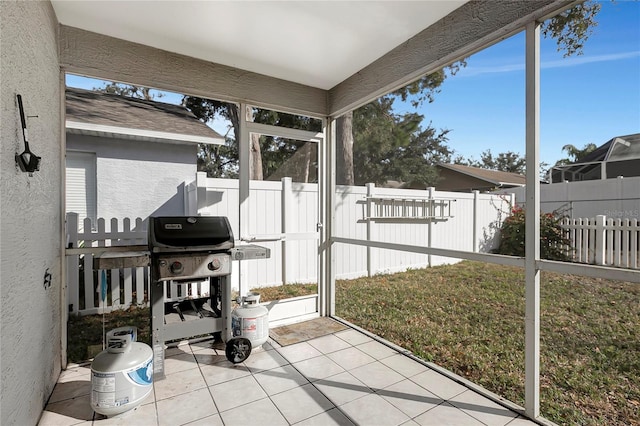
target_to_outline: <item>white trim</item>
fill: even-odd
[[[98,136],[104,136],[105,134],[128,138],[140,138],[171,142],[179,142],[198,143],[214,145],[222,145],[225,143],[224,138],[217,138],[183,134],[121,127],[89,123],[84,123],[67,120],[65,124],[66,129],[73,132],[77,131],[81,134],[94,134]]]
[[[537,419],[540,415],[540,271],[538,264],[540,257],[540,181],[537,175],[539,169],[540,101],[540,24],[534,20],[526,24],[525,35],[525,60],[526,94],[525,98],[526,108],[526,205],[525,234],[525,413],[529,418]]]
[[[257,133],[261,135],[291,139],[307,142],[314,142],[319,143],[324,137],[323,132],[314,132],[297,129],[288,128],[253,122],[247,122],[247,128],[249,133]]]
[[[370,241],[338,237],[332,237],[330,243],[339,243],[378,248],[402,251],[416,253],[446,257],[498,264],[524,268],[524,259],[520,257],[493,254],[479,253],[447,249],[434,248],[377,241]]]

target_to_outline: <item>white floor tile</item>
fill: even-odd
[[[170,346],[165,349],[165,358],[180,355],[188,354],[192,353],[192,349],[187,341],[183,341],[176,345]]]
[[[53,403],[62,401],[83,396],[91,395],[91,376],[77,376],[77,378],[68,378],[66,382],[57,383],[49,399],[49,403]]]
[[[287,359],[292,364],[297,362],[316,357],[323,354],[318,350],[306,342],[303,342],[292,345],[283,347],[277,349],[277,351]]]
[[[279,367],[289,363],[286,359],[276,351],[270,350],[271,351],[252,352],[248,358],[243,362],[249,369],[254,374],[261,371],[268,370]]]
[[[347,372],[344,372],[339,374],[314,382],[314,386],[318,389],[330,400],[337,406],[342,405],[374,392],[363,383]]]
[[[225,426],[245,426],[249,425],[288,426],[289,424],[280,412],[269,398],[265,398],[254,402],[220,413]]]
[[[267,395],[259,385],[255,378],[251,375],[215,385],[209,388],[219,411],[223,412],[267,397]]]
[[[535,426],[538,424],[524,417],[518,417],[510,422],[509,424],[508,422],[508,426]]]
[[[295,363],[293,366],[305,376],[310,381],[312,381],[324,378],[343,372],[345,370],[325,355],[318,357],[309,359]]]
[[[336,336],[352,345],[358,345],[367,342],[372,341],[372,339],[366,335],[356,330],[352,329],[345,330],[335,333],[335,337]]]
[[[385,358],[379,361],[408,378],[412,377],[428,370],[429,368],[422,364],[408,357],[401,354],[396,354],[389,357]]]
[[[312,417],[295,424],[295,426],[354,426],[354,424],[341,412],[339,408],[335,408]]]
[[[200,370],[196,368],[171,374],[167,374],[164,379],[154,381],[154,389],[157,402],[158,401],[178,395],[187,393],[199,389],[206,388],[207,384],[204,379]]]
[[[412,418],[417,416],[441,404],[444,401],[408,379],[397,383],[377,392],[382,397],[393,405]]]
[[[57,383],[64,383],[70,381],[87,380],[91,380],[91,369],[89,364],[85,366],[75,366],[67,368],[67,370],[62,371],[58,379]]]
[[[351,345],[345,341],[335,336],[330,334],[322,337],[311,340],[308,343],[315,348],[324,354],[326,354],[350,347]]]
[[[216,354],[214,350],[203,349],[205,350],[198,351],[194,353],[194,357],[198,365],[210,365],[215,364],[226,361],[227,359],[225,355]]]
[[[109,418],[104,418],[101,416],[96,415],[93,425],[96,426],[126,426],[130,425],[149,426],[156,426],[158,421],[155,404],[147,404],[136,407],[136,408],[117,416]]]
[[[352,419],[356,424],[365,425],[371,425],[388,426],[399,425],[411,419],[410,418],[388,402],[376,394],[371,394],[359,399],[355,400],[340,407],[340,409]]]
[[[349,371],[351,374],[371,388],[375,390],[379,389],[383,389],[393,384],[401,381],[406,378],[385,365],[377,361]]]
[[[330,353],[327,356],[347,371],[373,362],[376,360],[353,346],[345,349]]]
[[[379,360],[398,354],[397,351],[379,342],[371,340],[372,341],[355,346],[365,353]]]
[[[413,381],[437,396],[445,400],[448,400],[466,391],[466,387],[433,370],[429,370],[410,378]]]
[[[183,353],[165,358],[164,363],[165,374],[167,375],[196,368],[199,366],[193,354],[189,350],[189,353]]]
[[[467,391],[449,400],[450,404],[458,408],[487,425],[492,426],[503,426],[509,423],[516,418],[518,414],[471,390]]]
[[[295,423],[314,416],[334,407],[332,403],[314,387],[310,383],[273,396],[270,398],[279,410],[290,423]]]
[[[483,425],[481,422],[468,415],[462,411],[446,403],[444,403],[432,409],[413,419],[417,423],[422,426],[479,426]]]
[[[209,416],[186,424],[185,426],[224,426],[224,424],[219,414],[214,414],[216,415]]]
[[[94,413],[91,407],[91,398],[89,394],[84,396],[53,403],[47,404],[38,423],[39,426],[63,426],[79,424],[93,419]]]
[[[201,365],[200,369],[208,386],[210,386],[236,379],[242,377],[250,375],[250,372],[247,367],[242,364],[234,364],[228,361],[224,361],[219,363],[211,365]]]
[[[156,404],[157,407],[158,421],[159,426],[172,426],[181,425],[208,417],[218,413],[208,389],[205,388],[159,401]]]
[[[254,375],[255,378],[268,395],[273,395],[308,383],[308,380],[291,365],[284,365],[284,366],[266,371],[264,371]]]

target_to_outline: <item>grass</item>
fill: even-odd
[[[336,301],[337,315],[411,351],[418,356],[450,370],[520,405],[524,405],[524,278],[522,269],[474,262],[462,262],[457,264],[337,282]],[[635,284],[548,273],[541,277],[541,410],[544,417],[559,424],[600,425],[640,425],[640,284]],[[261,295],[261,302],[316,293],[316,285],[290,285],[256,289]],[[84,333],[72,332],[70,319],[69,345],[71,354],[71,339]],[[100,337],[102,333],[101,315],[98,320]],[[82,323],[73,323],[76,329],[83,329]],[[145,310],[133,309],[132,315]],[[111,328],[121,325],[116,320]],[[144,317],[148,323],[148,309]]]
[[[524,405],[524,279],[523,269],[472,262],[462,262],[458,264],[339,282],[337,283],[336,306],[337,315],[411,351],[418,356],[448,369],[520,405]],[[541,281],[541,409],[543,416],[560,424],[600,425],[640,425],[640,285],[556,274],[543,274]]]
[[[70,316],[68,320],[67,329],[68,329],[67,350],[68,363],[81,363],[86,361],[96,355],[96,352],[92,353],[91,348],[102,344],[103,340],[103,315],[90,315],[86,316]],[[125,310],[116,310],[110,313],[105,313],[104,318],[105,323],[104,330],[107,332],[115,328],[125,326],[136,326],[138,331],[137,340],[143,342],[150,343],[150,309],[148,308],[133,306]]]

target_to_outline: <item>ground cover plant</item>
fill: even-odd
[[[450,370],[520,405],[524,405],[524,270],[516,268],[472,262],[462,262],[458,264],[338,282],[335,307],[337,315],[413,352],[420,357]],[[600,425],[640,425],[640,284],[626,283],[554,274],[541,274],[541,409],[543,416],[559,424]]]
[[[336,282],[336,315],[411,351],[421,358],[435,363],[520,405],[524,405],[524,271],[517,268],[466,261],[457,264]],[[584,425],[640,425],[640,284],[617,282],[543,272],[541,282],[541,410],[544,417],[559,424]],[[285,286],[255,289],[261,294],[261,302],[317,293],[316,285],[289,284]],[[69,356],[71,361],[72,338],[89,333],[79,333],[87,317],[70,319]],[[114,322],[114,326],[148,324],[148,309],[134,308],[129,315],[144,313],[129,324]],[[91,329],[100,344],[102,329],[101,315]]]

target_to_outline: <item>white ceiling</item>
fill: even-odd
[[[79,28],[197,58],[323,89],[330,89],[394,48],[467,2],[466,0],[426,1],[149,1],[83,1],[53,0],[52,3],[60,24]]]

